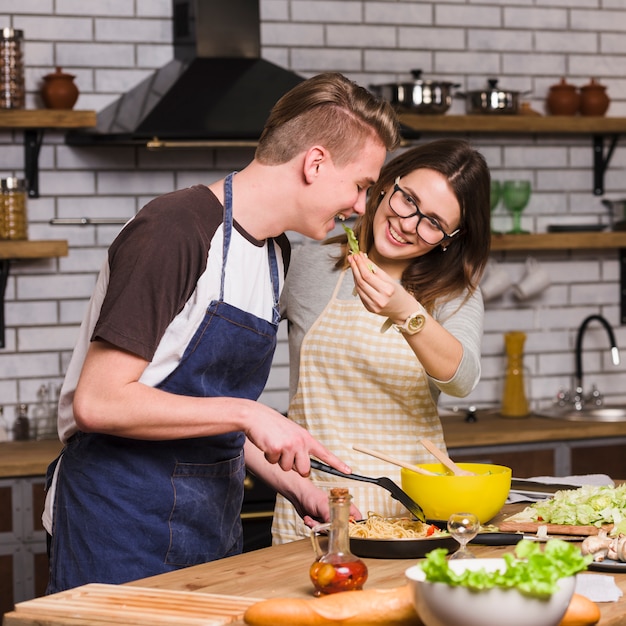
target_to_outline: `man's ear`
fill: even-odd
[[[304,171],[304,177],[307,183],[312,183],[319,175],[321,167],[328,163],[329,159],[328,151],[322,146],[317,145],[309,148],[305,154],[303,165]]]

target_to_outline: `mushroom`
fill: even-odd
[[[625,562],[626,560],[626,535],[620,534],[619,536],[615,537],[612,541],[607,554],[607,557],[613,560]]]
[[[600,529],[597,536],[589,536],[584,539],[581,546],[582,555],[592,554],[595,562],[600,562],[607,558],[613,539],[608,536],[605,530]]]

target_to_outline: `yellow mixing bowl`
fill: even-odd
[[[500,511],[506,500],[510,489],[512,473],[511,468],[499,465],[480,463],[457,463],[461,468],[474,472],[475,476],[453,475],[443,464],[435,463],[433,464],[422,464],[418,466],[439,474],[434,476],[425,475],[403,468],[401,470],[401,479],[402,489],[422,507],[427,518],[435,520],[447,520],[453,512],[470,512],[475,514],[483,525]]]

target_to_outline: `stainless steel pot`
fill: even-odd
[[[465,93],[459,92],[455,95],[465,98],[466,102],[466,111],[470,114],[517,114],[519,110],[519,105],[520,95],[527,92],[511,91],[498,88],[498,80],[492,78],[487,81],[488,85],[487,89],[469,91]]]
[[[443,114],[450,108],[452,99],[452,89],[460,86],[451,82],[427,80],[421,80],[422,69],[411,70],[414,80],[410,82],[390,83],[378,85],[369,85],[372,92],[390,102],[398,111],[425,114]]]

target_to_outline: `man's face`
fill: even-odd
[[[362,215],[365,211],[367,190],[376,182],[385,160],[387,152],[381,141],[372,137],[366,140],[361,150],[357,152],[351,162],[339,167],[330,162],[326,162],[323,167],[323,174],[311,186],[309,193],[312,199],[304,213],[298,227],[298,232],[314,239],[322,240],[335,228],[337,219],[348,218],[355,214]]]

